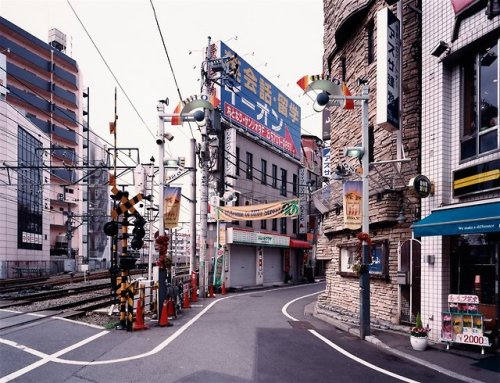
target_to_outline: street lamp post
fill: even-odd
[[[362,232],[369,235],[369,142],[368,119],[368,112],[369,90],[368,86],[364,80],[358,80],[358,84],[362,86],[362,91],[360,96],[352,96],[346,91],[339,80],[332,81],[316,76],[306,76],[297,82],[306,92],[312,90],[317,90],[322,91],[317,95],[314,109],[319,112],[323,110],[328,104],[332,104],[336,106],[340,106],[344,105],[344,108],[353,108],[346,106],[348,102],[352,103],[357,100],[361,103],[362,115],[362,147],[350,148],[346,148],[345,154],[360,157],[362,166]],[[363,239],[362,243],[361,262],[360,279],[359,283],[360,289],[360,338],[365,340],[365,337],[370,335],[370,287],[369,264],[369,244],[367,239]],[[354,149],[357,154],[349,153],[348,149]]]

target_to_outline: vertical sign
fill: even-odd
[[[224,129],[224,171],[226,184],[231,188],[234,184],[234,180],[237,178],[236,173],[237,160],[236,155],[236,128],[228,128]]]
[[[181,187],[175,187],[165,186],[164,191],[164,218],[164,228],[173,228],[178,226],[181,198]]]
[[[323,148],[322,151],[322,176],[329,179],[331,176],[330,160],[331,161],[330,149],[329,147],[327,148]]]
[[[383,8],[377,12],[377,107],[376,124],[389,131],[393,131],[399,129],[400,73],[400,20],[387,8]]]
[[[307,203],[306,199],[308,191],[307,187],[306,172],[306,168],[299,168],[299,193],[300,199],[298,223],[299,225],[299,233],[304,235],[307,231],[307,225],[306,221],[307,211]]]
[[[343,203],[344,219],[344,228],[354,230],[361,228],[362,224],[362,181],[346,181],[343,186],[344,199]]]
[[[8,92],[7,87],[7,74],[6,61],[6,57],[4,54],[0,53],[0,99],[5,98],[5,96]]]

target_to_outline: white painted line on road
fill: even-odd
[[[419,383],[419,382],[402,376],[391,372],[370,363],[350,353],[344,349],[334,343],[314,330],[310,329],[309,328],[308,332],[315,336],[334,349],[338,352],[359,363],[367,367],[402,381],[410,383]],[[299,320],[288,314],[287,310],[290,305],[299,300],[321,293],[322,291],[314,293],[310,294],[299,297],[292,300],[283,306],[282,313],[288,318],[293,321],[297,321]]]
[[[25,367],[1,378],[0,379],[0,383],[4,383],[8,382],[33,370],[49,362],[54,361],[58,357],[69,352],[74,350],[108,333],[110,331],[102,331],[73,345],[59,351],[53,354],[46,354],[8,340],[2,339],[0,337],[0,342],[30,353],[37,356],[41,358],[40,360]]]

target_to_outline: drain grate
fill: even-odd
[[[290,324],[292,328],[299,329],[306,329],[304,330],[310,329],[314,329],[314,327],[310,322],[306,321],[289,321],[289,325]]]

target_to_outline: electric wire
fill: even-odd
[[[147,125],[145,121],[137,109],[125,90],[107,62],[97,45],[93,39],[74,8],[69,0],[67,2],[83,29],[92,43],[94,47],[103,61],[108,70],[125,96],[127,100],[145,127],[154,139],[156,137],[151,130]]]

